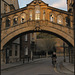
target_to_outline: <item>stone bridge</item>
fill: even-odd
[[[51,33],[57,36],[62,39],[67,43],[73,46],[74,46],[74,41],[73,28],[73,24],[72,15],[66,11],[65,11],[55,8],[49,6],[45,3],[42,1],[41,3],[37,3],[37,5],[34,1],[32,2],[25,7],[21,9],[19,9],[15,11],[10,12],[6,14],[4,14],[2,15],[2,19],[1,34],[1,49],[3,49],[4,45],[5,45],[11,40],[15,37],[23,33],[27,32],[31,31],[29,32],[34,31],[32,32],[37,31],[46,31]],[[67,19],[68,23],[66,21]]]

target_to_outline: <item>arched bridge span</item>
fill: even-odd
[[[73,34],[73,29],[69,28],[65,26],[60,25],[56,23],[51,22],[47,20],[42,21],[44,20],[37,21],[39,20],[34,21],[36,20],[31,20],[33,21],[27,21],[21,24],[13,26],[14,27],[5,28],[7,29],[2,30],[1,44],[2,49],[4,45],[10,40],[16,36],[22,33],[30,31],[44,31],[42,30],[54,33],[62,37],[63,38],[73,46],[74,45]]]
[[[42,30],[46,31],[51,32],[61,37],[62,40],[62,38],[64,39],[68,42],[73,46],[74,46],[74,41],[73,26],[73,15],[70,13],[66,11],[62,10],[49,6],[44,2],[40,0],[40,3],[39,0],[37,1],[34,0],[25,7],[17,10],[16,11],[12,11],[8,13],[5,14],[5,12],[2,16],[2,20],[1,33],[1,49],[3,49],[3,46],[10,40],[16,36],[25,32],[32,31],[44,31]]]

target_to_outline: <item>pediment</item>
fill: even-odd
[[[43,1],[37,2],[33,1],[30,3],[26,5],[29,6],[34,6],[39,5],[44,6],[48,6],[48,4]]]

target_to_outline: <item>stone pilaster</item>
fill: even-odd
[[[70,55],[70,61],[73,65],[74,61],[74,50],[71,46]]]

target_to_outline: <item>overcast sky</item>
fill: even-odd
[[[54,6],[52,7],[58,8],[63,10],[67,10],[67,6],[66,1],[68,0],[41,0],[48,4],[50,5],[48,6]],[[19,7],[21,8],[27,6],[25,5],[29,3],[34,0],[18,0],[19,2]]]

